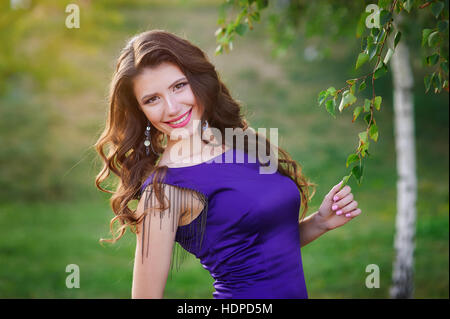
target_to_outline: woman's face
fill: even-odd
[[[134,86],[134,93],[139,104],[142,110],[150,122],[160,131],[166,134],[170,137],[173,130],[177,128],[181,128],[186,129],[189,135],[196,131],[197,127],[193,127],[195,119],[198,126],[201,116],[200,111],[190,86],[187,79],[177,65],[163,61],[159,66],[152,68],[145,68],[142,73],[135,78],[133,82]],[[174,136],[175,140],[179,136]]]

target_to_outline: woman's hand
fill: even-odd
[[[361,214],[361,209],[357,208],[358,203],[353,198],[350,186],[346,185],[340,190],[339,190],[342,180],[339,184],[335,185],[325,197],[318,211],[317,217],[321,225],[327,230],[332,230],[345,224],[355,217]]]

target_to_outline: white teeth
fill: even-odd
[[[174,122],[169,122],[169,123],[174,125],[178,124],[182,122],[188,117],[189,113],[189,111],[184,117]]]

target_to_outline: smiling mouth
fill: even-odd
[[[188,111],[182,116],[178,119],[173,121],[165,122],[165,123],[173,125],[177,125],[184,122],[189,116],[191,111],[192,111],[192,108]]]

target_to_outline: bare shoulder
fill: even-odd
[[[188,224],[198,216],[202,211],[205,205],[204,200],[204,196],[196,191],[182,188],[168,184],[160,184],[161,188],[161,192],[158,200],[157,192],[153,185],[154,184],[149,184],[144,190],[140,199],[135,213],[138,220],[142,215],[161,216],[178,216],[178,225],[183,226]],[[165,214],[167,212],[170,214]]]

